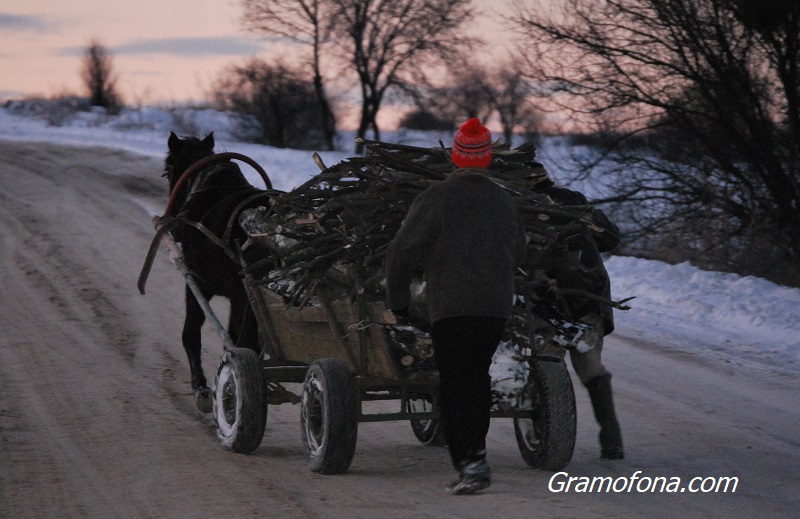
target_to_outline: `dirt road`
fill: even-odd
[[[607,365],[612,369],[628,458],[619,462],[599,461],[595,427],[585,390],[577,387],[579,431],[574,459],[565,471],[572,477],[629,478],[633,490],[603,492],[556,491],[567,476],[529,470],[519,455],[510,420],[493,421],[487,446],[495,477],[493,486],[480,496],[450,497],[442,489],[454,477],[444,449],[419,445],[406,422],[360,424],[356,456],[347,475],[321,476],[305,468],[296,405],[270,406],[266,435],[260,448],[251,455],[232,454],[219,445],[211,417],[195,410],[189,384],[189,373],[180,341],[183,283],[164,252],[156,260],[145,297],[136,292],[136,279],[152,235],[150,214],[163,208],[166,198],[160,162],[112,151],[0,142],[0,517],[30,518],[69,517],[181,518],[190,517],[361,518],[686,517],[791,517],[800,509],[800,409],[797,378],[701,364],[619,336],[607,343]],[[692,477],[738,477],[736,493],[691,492],[686,488]],[[636,492],[644,478],[680,477],[685,491],[672,493]],[[221,344],[208,328],[204,355],[207,372],[212,378]]]

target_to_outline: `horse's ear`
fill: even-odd
[[[214,140],[213,131],[212,131],[203,139],[202,143],[206,146],[207,146],[209,150],[213,150],[215,144]]]
[[[179,137],[172,130],[168,139],[168,149],[173,152],[177,150],[180,146],[181,142]]]

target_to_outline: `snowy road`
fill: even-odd
[[[310,472],[303,461],[297,406],[271,406],[265,439],[256,453],[246,456],[226,452],[217,442],[211,417],[195,411],[189,387],[189,374],[180,340],[183,286],[179,275],[163,252],[157,259],[144,297],[137,294],[136,279],[153,232],[146,208],[161,208],[166,200],[160,161],[106,150],[0,142],[0,513],[0,517],[171,517],[382,518],[737,517],[793,517],[800,508],[800,402],[797,376],[745,369],[734,364],[713,364],[617,335],[607,342],[606,364],[612,370],[628,459],[616,462],[599,460],[595,426],[585,390],[577,387],[579,429],[575,454],[565,476],[529,470],[521,459],[510,420],[494,420],[487,445],[496,480],[484,495],[450,498],[442,489],[453,477],[444,449],[419,445],[406,422],[361,424],[355,458],[348,474],[327,477]],[[620,491],[580,493],[580,478],[565,492],[567,478],[611,477]],[[657,477],[682,479],[676,493],[636,492]],[[206,330],[205,367],[212,374],[220,346],[212,331]],[[688,487],[702,488],[731,477],[738,478],[735,492],[691,492]]]

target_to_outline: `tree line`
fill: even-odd
[[[572,142],[581,150],[570,170],[575,178],[594,178],[603,197],[595,201],[627,224],[625,252],[672,261],[690,260],[701,266],[763,276],[784,283],[800,285],[800,1],[781,0],[553,0],[548,8],[534,0],[510,0],[508,12],[500,13],[507,27],[519,35],[510,58],[488,63],[480,58],[481,41],[464,29],[476,17],[475,2],[465,0],[242,0],[244,28],[297,43],[300,59],[254,59],[223,71],[213,89],[216,106],[245,113],[252,139],[277,146],[333,149],[337,125],[336,103],[330,95],[329,78],[348,74],[356,79],[360,100],[357,136],[381,139],[377,116],[389,96],[403,96],[417,107],[405,117],[404,124],[433,129],[452,129],[467,117],[494,118],[501,124],[504,141],[511,142],[513,133],[537,134],[543,117],[559,117],[579,133]]]

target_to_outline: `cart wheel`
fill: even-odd
[[[442,420],[436,419],[411,419],[410,421],[413,433],[420,442],[425,445],[436,446],[447,446],[444,433],[444,424]],[[428,397],[422,396],[417,399],[409,399],[407,405],[407,412],[414,413],[431,412],[434,408]]]
[[[225,351],[221,357],[216,377],[213,404],[213,413],[217,428],[217,434],[223,445],[234,452],[247,453],[254,451],[261,443],[265,430],[267,415],[266,396],[263,391],[265,386],[262,367],[257,354],[252,350],[245,348],[233,348]]]
[[[533,418],[514,418],[514,425],[517,442],[522,456],[526,463],[533,468],[546,470],[557,471],[565,467],[571,459],[574,449],[576,433],[576,410],[575,397],[571,379],[564,362],[538,361],[531,361],[531,371],[529,380],[524,390],[520,408],[533,408]]]
[[[301,427],[304,450],[311,470],[324,474],[337,474],[347,472],[355,452],[358,424],[358,414],[355,381],[346,364],[338,359],[327,358],[314,361],[308,369],[303,387],[301,407]]]

